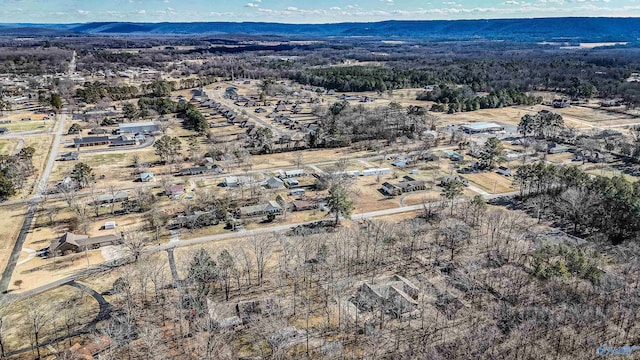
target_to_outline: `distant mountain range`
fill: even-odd
[[[307,38],[342,37],[360,37],[439,40],[462,40],[466,39],[507,40],[529,42],[538,41],[587,42],[637,42],[640,38],[640,18],[535,18],[529,19],[456,20],[448,21],[388,21],[373,23],[299,24],[266,23],[246,22],[241,23],[219,22],[185,23],[151,23],[101,22],[78,24],[0,24],[0,35],[44,36],[89,35],[202,35],[225,34],[268,35]]]

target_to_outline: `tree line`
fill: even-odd
[[[432,91],[426,91],[417,95],[417,100],[424,100],[437,102],[431,107],[431,111],[453,113],[505,107],[517,105],[534,105],[542,102],[542,98],[538,96],[530,96],[521,91],[512,89],[504,89],[493,91],[489,94],[485,96],[477,96],[473,90],[468,86],[464,86],[460,88],[455,88],[444,85],[441,85]]]
[[[521,198],[533,214],[539,219],[546,217],[552,220],[556,219],[562,224],[566,224],[573,233],[605,240],[613,244],[619,244],[625,241],[636,240],[640,234],[640,183],[631,182],[623,176],[608,177],[591,175],[575,167],[561,166],[539,162],[520,166],[516,172],[515,177],[521,186]]]
[[[15,155],[0,155],[0,200],[5,200],[9,197],[15,195],[17,190],[23,188],[28,178],[32,176],[35,172],[35,169],[33,165],[33,156],[36,150],[30,146],[22,149]]]

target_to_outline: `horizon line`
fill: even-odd
[[[0,25],[77,25],[103,23],[114,23],[153,24],[198,24],[217,23],[240,24],[268,24],[291,25],[328,25],[351,24],[372,24],[390,22],[452,22],[475,21],[489,21],[512,20],[534,20],[557,19],[640,19],[640,16],[547,16],[543,17],[515,17],[493,18],[446,19],[391,19],[371,21],[352,21],[334,22],[312,23],[313,22],[303,23],[273,22],[263,21],[167,21],[129,21],[105,20],[81,22],[0,22]]]

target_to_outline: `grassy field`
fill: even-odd
[[[11,140],[7,139],[9,140],[0,140],[0,155],[10,155],[16,147],[17,145],[17,140]]]
[[[490,193],[497,194],[510,192],[516,190],[513,186],[513,178],[504,176],[493,172],[485,172],[483,173],[465,174],[464,177],[468,179],[469,182]]]
[[[4,269],[5,266],[13,248],[26,214],[26,206],[6,206],[1,209],[2,216],[0,216],[0,268]]]

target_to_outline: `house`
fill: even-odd
[[[339,96],[338,99],[344,101],[358,100],[361,99],[357,96],[354,96],[343,94]]]
[[[568,152],[570,151],[570,148],[568,147],[559,145],[555,143],[551,142],[552,143],[548,143],[548,151],[547,149],[548,154],[556,154]]]
[[[476,122],[469,124],[461,125],[460,128],[463,131],[468,134],[489,133],[494,133],[506,130],[505,129],[504,126],[491,122]]]
[[[237,88],[233,87],[229,87],[225,89],[224,98],[234,100],[238,98]]]
[[[283,210],[281,206],[275,201],[271,201],[256,205],[241,207],[238,211],[238,215],[241,217],[251,217],[262,216],[270,214],[281,214]]]
[[[227,187],[236,187],[241,186],[245,184],[251,183],[253,180],[253,178],[248,176],[229,176],[231,177],[226,177],[224,180],[223,185]]]
[[[404,193],[426,190],[426,181],[418,181],[408,176],[406,176],[404,180],[398,183],[394,184],[388,182],[382,183],[382,190],[389,195],[392,196],[400,195]]]
[[[109,134],[110,132],[109,130],[100,128],[93,128],[87,133],[90,135],[98,135]]]
[[[274,111],[277,112],[288,111],[288,110],[285,103],[284,102],[280,102],[276,107]]]
[[[104,194],[99,196],[94,200],[93,204],[109,204],[114,203],[123,202],[128,200],[129,196],[127,192],[118,192],[114,194]]]
[[[306,175],[305,171],[302,169],[298,169],[296,170],[292,170],[281,172],[283,171],[279,171],[279,177],[283,179],[290,178],[301,177]]]
[[[361,172],[361,176],[373,176],[391,174],[391,170],[388,168],[369,168],[371,169],[366,169]]]
[[[440,186],[444,186],[450,182],[454,180],[457,180],[463,184],[463,186],[468,186],[468,181],[466,178],[459,176],[450,176],[443,178],[440,183]]]
[[[78,184],[75,180],[68,176],[56,184],[56,189],[61,192],[63,192],[76,189],[78,188]]]
[[[62,154],[59,160],[62,161],[73,161],[78,160],[79,157],[79,153],[75,152],[69,152],[71,153]]]
[[[172,198],[176,198],[185,193],[185,189],[183,185],[176,184],[172,184],[165,187],[165,194],[170,197]]]
[[[464,156],[454,151],[446,151],[445,153],[450,160],[453,161],[462,161],[464,160]]]
[[[116,147],[123,146],[135,146],[137,143],[136,138],[130,135],[121,135],[115,138],[111,139],[110,140],[110,146]]]
[[[134,123],[121,123],[116,131],[117,134],[140,134],[138,133],[147,134],[152,134],[160,131],[160,125],[155,122],[136,122]]]
[[[600,139],[619,138],[623,136],[623,134],[619,131],[611,129],[605,129],[595,136],[593,138]]]
[[[554,99],[552,102],[552,107],[555,108],[564,108],[568,106],[569,104],[569,100],[567,99]]]
[[[404,167],[408,164],[412,162],[412,159],[410,158],[401,157],[397,157],[393,163],[392,164],[393,166],[398,167]]]
[[[86,235],[79,235],[68,232],[59,238],[52,240],[48,249],[48,253],[51,255],[62,255],[81,252],[87,250],[97,249],[103,246],[116,245],[120,243],[120,239],[116,235],[110,234],[91,238]]]
[[[497,172],[497,173],[507,177],[512,176],[511,170],[508,168],[503,166],[499,166]]]
[[[277,189],[284,188],[285,186],[284,182],[279,178],[275,177],[270,177],[266,182],[265,187],[269,188],[270,189]]]
[[[291,196],[297,196],[304,195],[306,191],[303,189],[293,189],[295,190],[291,190],[290,193]]]
[[[321,208],[327,204],[323,201],[319,200],[296,200],[292,203],[293,207],[293,211],[304,211],[317,209]]]
[[[621,98],[615,98],[613,99],[607,99],[603,100],[600,104],[601,107],[611,107],[618,106],[622,105],[622,104],[624,100]]]
[[[74,141],[74,146],[77,147],[98,146],[102,145],[106,145],[110,144],[110,140],[108,136],[95,136],[91,137],[83,137],[75,138]]]
[[[360,311],[377,311],[382,305],[382,311],[398,318],[410,316],[414,314],[418,309],[418,300],[420,289],[405,278],[398,275],[395,275],[380,284],[375,284],[363,283],[358,289],[356,293],[350,300]]]
[[[299,186],[300,184],[298,180],[294,178],[289,178],[291,179],[285,179],[284,182],[286,187],[291,188]]]
[[[153,173],[145,172],[140,174],[140,181],[143,182],[149,182],[153,180],[154,179],[154,175]]]

